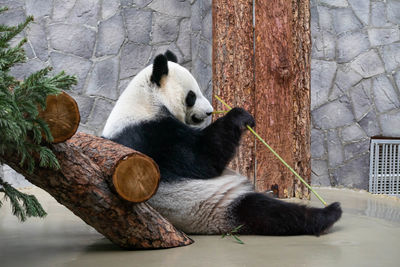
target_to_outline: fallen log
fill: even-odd
[[[99,166],[105,175],[111,177],[111,185],[122,198],[132,202],[142,202],[147,200],[153,196],[157,191],[160,179],[160,173],[157,164],[149,157],[132,149],[106,139],[83,133],[77,133],[66,143],[78,148],[95,163]]]
[[[61,167],[58,171],[44,168],[36,167],[33,173],[29,173],[19,165],[19,158],[15,155],[5,154],[0,156],[0,161],[10,166],[23,175],[33,184],[45,190],[59,202],[114,243],[124,248],[131,249],[143,249],[166,248],[189,245],[194,241],[175,228],[155,210],[145,203],[131,203],[121,198],[111,190],[107,182],[107,178],[102,169],[87,156],[83,154],[81,149],[71,143],[60,143],[49,146],[55,154]]]
[[[65,92],[63,92],[57,95],[51,95],[47,96],[46,101],[46,107],[45,111],[39,108],[39,117],[46,121],[49,127],[53,137],[53,143],[58,143],[63,142],[67,140],[73,136],[77,130],[79,126],[80,120],[80,115],[78,106],[75,100]]]

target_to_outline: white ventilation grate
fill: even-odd
[[[384,140],[374,139],[371,141],[370,160],[370,171],[369,188],[369,192],[377,194],[383,194],[400,196],[400,140]]]

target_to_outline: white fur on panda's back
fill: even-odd
[[[148,202],[174,225],[179,229],[187,233],[206,234],[218,234],[228,232],[238,225],[233,225],[228,221],[229,217],[227,213],[229,204],[239,197],[247,193],[254,191],[253,187],[246,177],[235,174],[226,174],[219,177],[211,179],[190,179],[173,183],[161,183],[157,192]]]

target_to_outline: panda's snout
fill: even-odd
[[[204,118],[197,118],[196,115],[192,115],[191,118],[192,122],[195,124],[199,124],[203,122],[204,120]]]

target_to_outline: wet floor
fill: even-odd
[[[219,236],[191,236],[196,242],[191,246],[162,250],[138,251],[124,251],[115,246],[40,189],[35,188],[24,190],[37,196],[49,214],[45,219],[30,219],[24,223],[19,223],[12,214],[6,201],[0,211],[0,266],[137,266],[302,266],[400,266],[400,200],[393,197],[375,196],[363,191],[321,188],[317,190],[327,202],[340,201],[344,210],[343,218],[331,229],[329,234],[320,237],[308,236],[282,237],[254,236],[240,236],[245,245],[241,245],[228,238],[223,239]],[[317,206],[323,205],[314,198],[310,205]]]

